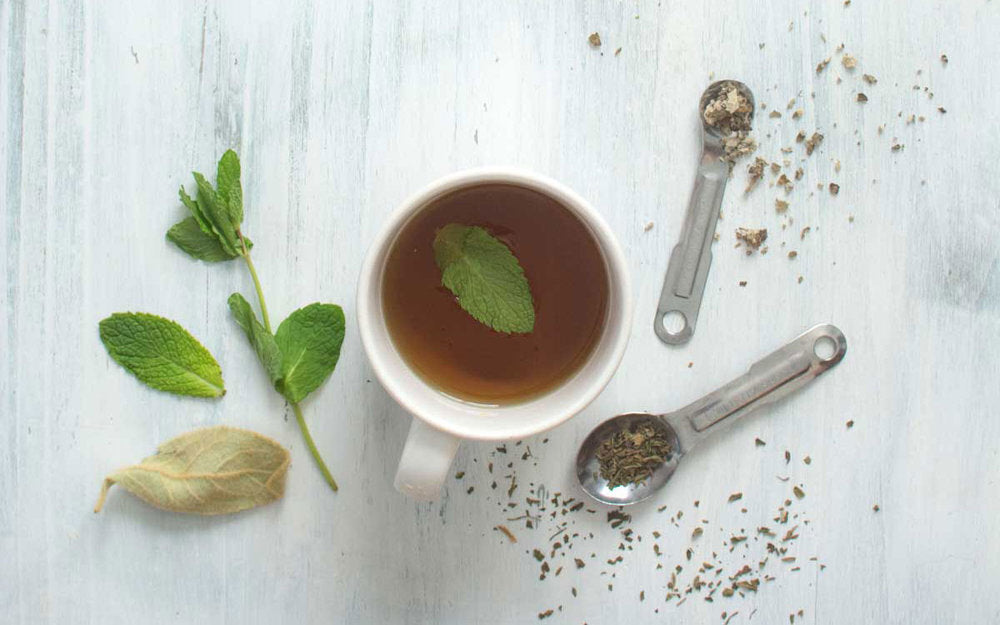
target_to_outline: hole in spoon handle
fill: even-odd
[[[753,364],[746,374],[679,411],[680,415],[686,417],[697,432],[704,432],[726,421],[732,422],[737,418],[761,406],[777,401],[805,385],[842,360],[846,352],[846,336],[836,327],[829,324],[821,324],[812,328],[779,349]]]

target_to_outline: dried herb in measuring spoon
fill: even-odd
[[[641,484],[652,475],[654,469],[665,462],[672,450],[670,443],[660,431],[647,424],[632,429],[619,431],[601,443],[596,453],[599,464],[600,477],[607,481],[609,488],[630,484]]]

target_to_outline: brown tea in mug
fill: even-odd
[[[382,282],[383,315],[394,344],[410,367],[429,383],[448,394],[470,401],[493,404],[515,403],[540,395],[560,385],[585,363],[601,336],[608,315],[609,281],[605,260],[591,232],[572,212],[557,201],[537,191],[509,184],[485,184],[453,191],[434,200],[404,225],[388,254]],[[508,246],[518,260],[530,285],[535,313],[534,331],[526,334],[504,334],[479,322],[460,306],[455,295],[442,284],[442,274],[435,261],[433,243],[438,229],[451,223],[481,227]]]

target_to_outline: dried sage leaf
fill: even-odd
[[[266,504],[281,498],[284,492],[285,479],[290,461],[289,453],[275,441],[247,430],[223,426],[217,426],[192,431],[172,439],[161,445],[155,455],[147,457],[138,464],[115,471],[105,479],[94,512],[99,512],[103,506],[109,489],[115,484],[119,484],[134,495],[158,508],[183,513],[209,515],[228,514]]]

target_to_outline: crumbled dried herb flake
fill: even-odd
[[[767,228],[758,229],[741,227],[736,230],[735,237],[747,245],[747,255],[752,254],[752,252],[758,250],[767,238]]]

